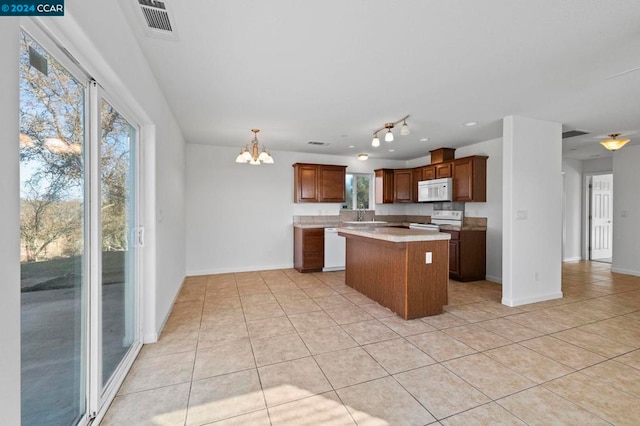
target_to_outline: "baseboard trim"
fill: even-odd
[[[485,278],[488,281],[494,282],[500,284],[502,284],[502,277],[501,277],[486,275]]]
[[[293,268],[293,262],[288,264],[278,265],[269,265],[261,266],[257,268],[255,266],[239,267],[229,267],[215,268],[199,270],[191,270],[187,271],[187,276],[211,275],[218,274],[228,273],[249,272],[272,270],[283,269],[289,269]]]
[[[563,298],[563,294],[560,290],[560,292],[553,293],[546,295],[531,298],[521,299],[512,299],[502,298],[501,303],[509,307],[513,307],[550,300],[556,299]]]
[[[582,257],[571,257],[569,258],[565,258],[564,257],[563,262],[577,262],[582,260]]]
[[[629,270],[621,268],[616,268],[612,267],[611,270],[612,272],[617,273],[628,275],[636,276],[640,276],[640,271]]]

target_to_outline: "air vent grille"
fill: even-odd
[[[164,2],[153,0],[138,0],[147,24],[150,28],[163,31],[172,32],[173,30]]]
[[[589,132],[581,130],[575,129],[576,130],[572,130],[566,131],[562,133],[562,138],[564,139],[579,136],[581,136],[589,133]]]
[[[326,142],[313,141],[309,141],[308,144],[310,145],[323,146],[327,146],[331,144]]]

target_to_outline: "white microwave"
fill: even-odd
[[[452,201],[453,189],[453,185],[452,178],[439,178],[441,179],[436,179],[418,182],[418,202],[429,202]]]

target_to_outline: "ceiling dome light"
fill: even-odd
[[[409,135],[410,133],[408,126],[405,119],[404,121],[403,119],[403,124],[401,128],[400,134],[404,136]]]
[[[628,143],[631,139],[616,139],[621,133],[613,133],[608,135],[610,139],[605,140],[600,142],[605,148],[611,151],[615,151],[621,148]]]
[[[462,124],[467,127],[471,127],[476,125],[479,124],[477,121],[468,121],[470,122],[466,122]]]
[[[375,133],[374,137],[371,144],[372,144],[373,147],[379,147],[380,145],[380,141],[378,137],[377,133]]]
[[[357,159],[361,161],[365,161],[368,160],[368,154],[364,153],[361,153],[357,155]]]

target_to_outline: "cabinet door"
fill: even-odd
[[[305,229],[304,232],[303,245],[304,243],[303,254],[304,259],[303,264],[304,270],[321,270],[324,265],[324,229]]]
[[[453,201],[465,201],[482,202],[486,201],[486,163],[487,157],[483,156],[472,156],[455,160],[453,163]]]
[[[435,179],[435,166],[427,166],[422,168],[422,179],[420,180],[430,180]]]
[[[402,170],[394,170],[394,202],[412,202],[412,193],[413,171],[409,169]]]
[[[473,163],[472,158],[463,158],[455,161],[453,168],[453,201],[472,201],[473,192],[472,191]]]
[[[320,228],[315,229],[305,229],[294,227],[294,268],[301,272],[318,271],[322,270],[324,263],[324,229]]]
[[[449,240],[449,271],[452,277],[458,277],[460,273],[460,242],[457,240]]]
[[[319,166],[319,196],[318,200],[321,202],[345,202],[345,186],[346,168],[342,166],[333,166],[325,165],[323,166]]]
[[[389,203],[393,203],[394,199],[394,171],[390,169],[379,169],[375,171],[375,203],[378,204]]]
[[[448,163],[443,163],[435,165],[435,177],[438,178],[448,178],[452,176],[452,163],[450,162],[446,162]]]
[[[297,175],[296,190],[296,202],[309,202],[318,201],[318,166],[314,165],[307,165],[301,164],[295,166]]]

